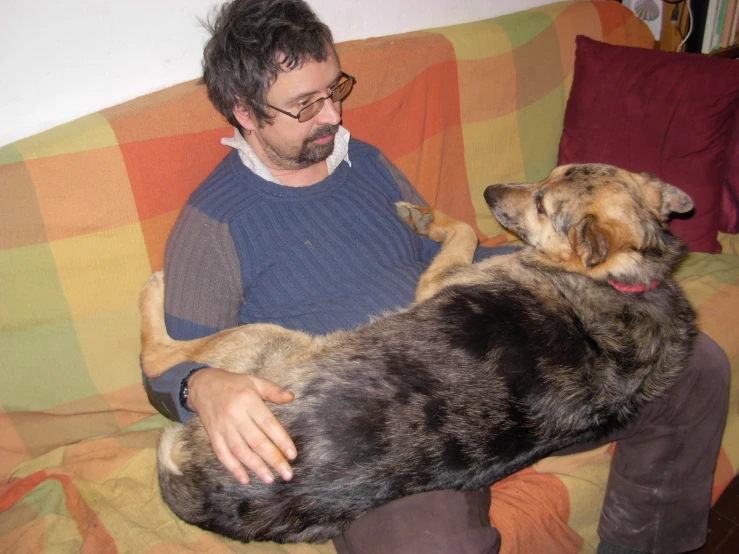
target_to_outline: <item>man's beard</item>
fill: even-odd
[[[327,159],[333,153],[334,147],[334,137],[338,130],[338,125],[328,125],[318,128],[314,134],[304,140],[303,144],[295,160],[296,164],[301,168],[305,168]],[[323,144],[316,144],[312,142],[331,135],[332,139],[327,143]]]
[[[311,135],[304,140],[300,148],[297,152],[288,152],[282,149],[276,148],[268,143],[269,148],[265,150],[271,161],[276,166],[283,169],[302,169],[308,167],[325,160],[333,153],[334,147],[334,139],[324,144],[318,144],[313,141],[328,136],[334,136],[338,131],[339,125],[325,125],[320,127]]]

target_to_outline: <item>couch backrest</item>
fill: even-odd
[[[202,88],[193,81],[151,94],[0,148],[0,410],[0,476],[21,460],[88,437],[116,432],[153,413],[142,390],[138,365],[139,321],[137,302],[140,287],[152,271],[161,267],[166,236],[188,195],[228,151],[219,141],[232,132],[209,104]],[[504,242],[507,237],[482,205],[482,190],[487,183],[540,179],[554,166],[566,99],[572,77],[575,35],[582,34],[616,44],[651,47],[652,38],[645,26],[617,2],[562,2],[486,21],[340,44],[338,48],[344,70],[357,77],[357,85],[344,104],[344,124],[356,137],[377,145],[400,167],[429,202],[476,225],[487,243]]]
[[[489,183],[534,181],[543,178],[555,166],[565,107],[572,79],[576,35],[581,34],[615,44],[652,47],[654,39],[644,24],[616,2],[561,2],[476,23],[451,26],[421,32],[341,44],[340,53],[343,69],[358,78],[357,86],[346,102],[344,124],[355,136],[378,146],[402,170],[428,202],[461,219],[477,225],[481,239],[491,245],[507,241],[505,233],[484,204],[482,192]]]

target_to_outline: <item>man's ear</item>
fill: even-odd
[[[232,113],[241,126],[246,132],[247,135],[257,127],[252,110],[239,102],[237,102],[234,106]]]
[[[607,258],[609,249],[609,241],[607,235],[599,228],[595,216],[588,215],[579,222],[571,227],[568,232],[568,238],[572,248],[581,259],[583,265],[586,269],[590,269],[602,262]]]

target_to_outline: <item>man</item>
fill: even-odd
[[[354,78],[341,71],[330,32],[302,0],[236,0],[224,6],[213,24],[204,55],[204,80],[212,103],[234,127],[234,137],[223,142],[235,148],[189,198],[169,238],[165,258],[167,328],[175,339],[191,339],[245,323],[270,322],[316,334],[358,326],[374,315],[410,304],[418,278],[439,248],[437,244],[419,237],[395,216],[394,201],[422,202],[412,186],[377,149],[349,138],[349,132],[341,126],[341,101],[351,90]],[[667,399],[651,403],[630,426],[609,439],[619,439],[599,531],[602,541],[598,552],[683,551],[697,547],[704,540],[713,466],[711,456],[716,453],[726,411],[729,365],[719,347],[702,335],[688,371]],[[197,412],[219,460],[247,487],[247,468],[264,482],[293,478],[288,461],[300,453],[264,402],[288,403],[293,396],[272,382],[186,362],[155,379],[144,379],[151,401],[164,415],[182,421]],[[488,522],[489,490],[465,493],[439,491],[398,500],[365,515],[334,541],[339,552],[445,553],[497,551],[501,539]],[[480,250],[475,257],[507,253],[510,249]]]

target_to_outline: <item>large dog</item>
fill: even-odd
[[[164,501],[186,522],[240,540],[323,541],[342,532],[351,521],[372,508],[402,496],[439,489],[473,489],[486,486],[571,443],[597,440],[628,421],[643,404],[665,392],[686,365],[696,336],[693,311],[670,275],[685,249],[663,224],[670,213],[690,211],[693,202],[682,191],[657,179],[600,164],[560,166],[546,179],[535,184],[489,186],[484,197],[498,220],[531,245],[517,252],[470,265],[477,242],[473,229],[434,210],[400,203],[398,213],[419,232],[444,244],[421,280],[413,306],[352,331],[316,337],[272,325],[245,325],[202,339],[178,343],[167,336],[163,320],[163,282],[161,272],[149,279],[142,293],[142,363],[150,375],[189,359],[262,376],[295,393],[294,402],[272,408],[298,448],[293,480],[266,485],[255,479],[241,486],[216,458],[197,416],[185,425],[172,424],[162,432],[158,454],[159,480]]]

